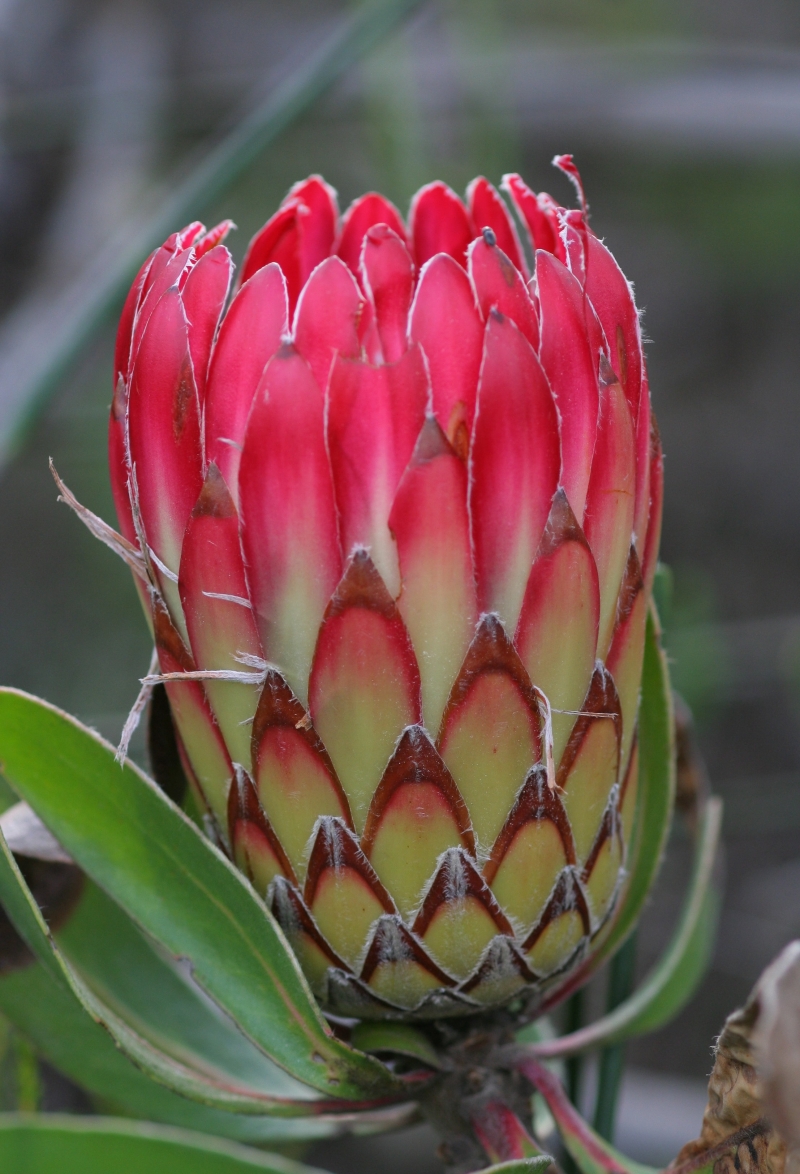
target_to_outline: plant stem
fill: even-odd
[[[565,1065],[565,1082],[567,1094],[571,1103],[580,1110],[580,1099],[584,1061],[582,1053],[567,1058]],[[586,988],[579,988],[569,999],[566,1004],[566,1019],[565,1034],[578,1030],[584,1025],[586,1010]],[[565,1151],[560,1162],[566,1174],[580,1174],[579,1168],[570,1153]]]
[[[586,988],[580,988],[571,996],[566,1005],[566,1019],[565,1034],[579,1030],[583,1025],[585,1017]],[[566,1062],[566,1088],[570,1101],[578,1108],[579,1104],[583,1066],[583,1057],[580,1053],[568,1058]]]
[[[598,1082],[594,1118],[594,1129],[606,1140],[613,1143],[617,1102],[624,1065],[625,1044],[615,1044],[601,1050],[598,1062]],[[611,962],[607,1000],[607,1011],[612,1011],[630,995],[634,983],[636,952],[636,934],[634,933],[626,941]]]

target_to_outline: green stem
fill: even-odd
[[[286,129],[342,76],[380,43],[403,18],[419,5],[422,0],[365,0],[328,40],[249,114],[179,182],[155,212],[138,225],[127,223],[116,241],[88,268],[76,287],[69,287],[64,318],[27,384],[14,389],[14,406],[8,419],[0,421],[0,460],[18,445],[44,403],[122,301],[143,259],[167,236],[210,205]]]
[[[565,1034],[569,1034],[580,1029],[584,1025],[585,1016],[586,988],[580,988],[571,996],[566,1005],[566,1019]],[[568,1058],[566,1062],[566,1088],[570,1101],[579,1108],[583,1063],[583,1057],[579,1053]]]
[[[579,1109],[584,1063],[584,1055],[576,1054],[567,1059],[565,1065],[565,1086],[570,1102]],[[571,1033],[580,1029],[584,1024],[586,1013],[586,988],[579,988],[566,1002],[565,1033]],[[566,1150],[562,1157],[561,1164],[565,1174],[580,1174],[580,1169],[570,1153]]]
[[[603,1048],[599,1055],[598,1070],[598,1083],[593,1126],[600,1136],[613,1143],[617,1102],[624,1065],[625,1044],[620,1043]],[[634,932],[626,941],[614,957],[611,964],[607,1000],[607,1011],[611,1012],[631,995],[634,983],[636,952],[636,935]]]

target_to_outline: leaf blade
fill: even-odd
[[[68,988],[52,979],[38,961],[0,977],[0,1011],[29,1039],[50,1064],[96,1099],[105,1111],[143,1118],[159,1123],[198,1130],[250,1144],[265,1144],[335,1135],[342,1129],[335,1117],[293,1118],[263,1117],[230,1112],[193,1101],[150,1079],[119,1050],[108,1031],[95,1022]]]
[[[274,1154],[265,1154],[231,1142],[226,1142],[186,1130],[116,1119],[84,1119],[59,1115],[31,1116],[10,1114],[0,1117],[0,1162],[4,1168],[19,1171],[59,1170],[60,1174],[131,1174],[146,1170],[151,1174],[244,1174],[255,1171],[268,1171],[272,1174],[311,1174],[312,1168]]]
[[[272,1059],[298,1079],[331,1096],[359,1100],[367,1096],[399,1094],[398,1082],[374,1059],[358,1053],[333,1038],[278,927],[246,881],[142,772],[131,764],[115,767],[111,746],[53,706],[14,689],[0,688],[0,757],[6,777],[85,871],[139,924],[173,956],[191,960],[197,982],[232,1016],[242,1030]]]

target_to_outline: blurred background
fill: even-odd
[[[236,259],[294,180],[318,170],[338,189],[342,208],[365,189],[380,188],[404,210],[418,185],[439,176],[460,190],[479,172],[496,182],[512,169],[567,204],[574,194],[548,162],[556,151],[576,154],[591,205],[593,224],[634,282],[647,336],[651,387],[666,454],[667,486],[663,557],[673,570],[673,592],[664,618],[676,685],[691,706],[714,788],[724,796],[727,870],[724,911],[712,967],[692,1005],[668,1028],[630,1046],[616,1141],[634,1157],[662,1164],[699,1129],[714,1036],[768,961],[800,928],[800,73],[800,6],[788,0],[430,0],[287,129],[212,206],[192,210],[210,222],[230,215],[240,227],[231,244]],[[85,504],[114,521],[104,453],[114,327],[101,331],[46,398],[37,381],[94,265],[197,159],[313,54],[351,9],[334,0],[0,0],[0,681],[44,695],[116,740],[150,658],[147,634],[129,574],[56,500],[47,457]],[[339,1142],[315,1149],[311,1159],[334,1170],[366,1170],[437,1169],[425,1130],[400,1141]],[[688,842],[677,831],[639,937],[639,970],[646,973],[672,930],[688,870]]]

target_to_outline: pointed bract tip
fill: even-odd
[[[588,214],[588,207],[580,173],[574,161],[574,157],[570,154],[563,154],[553,156],[552,165],[564,173],[573,185],[578,196],[584,214]]]
[[[553,497],[547,523],[537,553],[537,559],[549,553],[566,541],[577,541],[588,548],[588,544],[584,533],[576,518],[563,487],[559,485]]]
[[[391,619],[397,614],[395,603],[374,563],[367,549],[363,547],[355,547],[347,564],[343,575],[326,609],[325,619],[338,615],[350,607],[362,607],[382,614]]]
[[[599,358],[599,378],[601,387],[606,388],[619,383],[619,379],[610,362],[606,354],[601,351]]]
[[[424,727],[418,724],[414,724],[405,728],[399,738],[393,757],[397,759],[404,755],[414,755],[421,751],[425,753],[436,752],[431,739]]]
[[[205,517],[226,518],[235,517],[237,513],[236,508],[224,478],[215,463],[211,462],[208,467],[204,483],[197,501],[192,512],[192,517]]]
[[[378,223],[370,227],[365,233],[364,240],[368,241],[372,244],[379,245],[390,240],[397,241],[402,244],[404,243],[396,232],[388,225],[384,223]]]
[[[412,466],[425,464],[443,455],[457,455],[438,422],[435,416],[431,415],[426,417],[415,446],[411,462]]]

